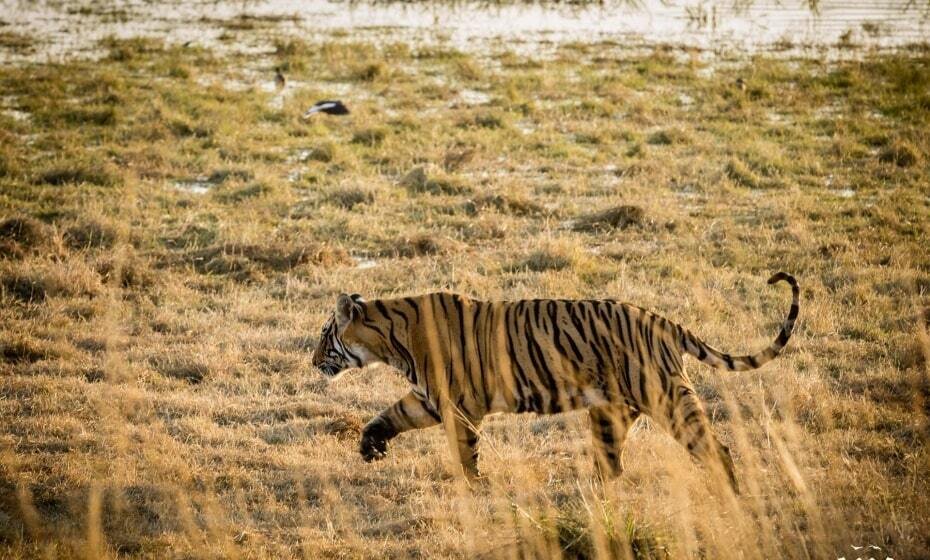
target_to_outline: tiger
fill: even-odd
[[[759,353],[736,357],[712,347],[684,327],[644,308],[610,299],[588,300],[542,299],[507,301],[483,301],[448,292],[368,301],[357,294],[339,294],[334,310],[325,323],[310,362],[327,378],[333,379],[346,370],[383,362],[400,372],[410,384],[409,392],[369,421],[362,429],[359,451],[366,463],[385,458],[388,442],[403,432],[445,424],[451,450],[464,475],[472,480],[480,477],[477,446],[482,418],[500,412],[554,414],[584,408],[588,409],[596,474],[607,479],[623,473],[622,453],[627,435],[635,421],[645,414],[683,446],[699,464],[720,469],[735,492],[740,492],[730,450],[711,431],[707,415],[683,366],[685,353],[712,367],[736,372],[757,369],[780,354],[791,336],[799,311],[799,284],[792,275],[778,271],[767,283],[788,282],[792,291],[792,305],[775,341]]]

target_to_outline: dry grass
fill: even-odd
[[[480,55],[421,45],[354,43],[338,33],[308,41],[276,39],[261,55],[167,46],[151,39],[106,40],[100,62],[29,63],[0,69],[0,95],[30,115],[25,121],[0,113],[0,552],[3,558],[358,558],[855,558],[851,545],[882,547],[875,557],[927,558],[930,509],[930,345],[926,329],[930,272],[927,187],[929,62],[925,49],[834,63],[760,57],[711,66],[669,48],[640,53],[609,43],[554,45],[546,58],[493,49]],[[386,366],[353,372],[328,385],[308,365],[316,337],[339,292],[358,292],[368,298],[449,289],[484,298],[609,297],[656,309],[728,351],[760,348],[772,338],[787,307],[787,294],[763,283],[775,269],[796,273],[803,287],[800,325],[785,355],[758,372],[728,376],[688,362],[718,432],[733,449],[744,496],[730,498],[670,438],[645,422],[630,434],[623,477],[602,485],[594,478],[585,416],[495,416],[482,427],[483,486],[469,488],[452,474],[441,429],[403,434],[382,463],[364,464],[357,453],[359,426],[406,391],[404,382]],[[338,91],[353,111],[350,117],[297,118],[307,106]],[[256,17],[232,20],[224,31],[230,39],[266,38],[277,22]],[[280,106],[255,81],[280,65],[295,84]],[[488,95],[479,107],[461,102],[465,88]],[[28,48],[21,38],[7,33],[9,48]]]

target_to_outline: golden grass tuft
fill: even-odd
[[[904,168],[911,167],[920,164],[922,158],[920,153],[913,144],[902,140],[896,140],[879,153],[879,161],[886,163],[890,163]]]
[[[598,212],[582,216],[575,221],[573,228],[577,231],[589,232],[608,231],[614,229],[623,229],[646,225],[648,221],[644,211],[641,207],[633,205],[621,205]]]
[[[464,247],[459,243],[451,239],[426,233],[401,238],[391,243],[390,246],[382,251],[383,256],[391,256],[407,258],[430,255],[439,255],[452,253],[460,250]]]
[[[66,228],[63,235],[65,243],[72,249],[76,250],[95,249],[108,249],[113,247],[126,236],[124,231],[110,220],[102,218],[94,218],[80,221]]]
[[[118,181],[118,177],[108,165],[96,163],[67,162],[53,165],[39,172],[34,181],[37,184],[43,184],[55,186],[62,186],[74,184],[87,184],[99,186],[114,186]]]
[[[471,189],[460,180],[454,176],[439,174],[431,176],[427,174],[426,169],[422,166],[417,166],[410,170],[401,178],[400,182],[401,186],[405,187],[413,193],[418,194],[423,193],[440,195],[443,194],[461,194],[469,192]]]
[[[210,373],[210,369],[208,365],[196,359],[182,356],[161,356],[150,359],[150,363],[157,372],[166,377],[183,381],[192,384],[198,384],[204,381]]]
[[[375,201],[374,193],[370,190],[358,187],[347,187],[334,190],[326,196],[326,201],[347,210],[351,210],[360,205],[371,204]]]
[[[0,257],[19,259],[27,255],[42,251],[55,252],[56,239],[53,230],[41,222],[27,216],[12,216],[0,222]]]

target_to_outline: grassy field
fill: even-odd
[[[3,558],[538,558],[856,558],[855,546],[876,546],[875,558],[930,559],[930,441],[926,322],[930,320],[930,51],[919,46],[896,54],[855,53],[848,61],[788,60],[769,55],[725,61],[670,47],[636,52],[611,43],[554,45],[546,56],[520,55],[499,45],[477,55],[434,44],[368,43],[335,33],[305,41],[281,38],[259,55],[139,39],[103,41],[101,60],[8,65],[0,68],[0,552]],[[778,269],[796,274],[802,286],[801,321],[785,355],[756,373],[726,374],[688,363],[721,438],[733,448],[744,496],[721,497],[681,447],[645,421],[628,441],[625,475],[602,486],[594,481],[586,416],[498,416],[484,423],[481,466],[489,481],[473,490],[453,475],[441,429],[402,434],[382,463],[364,464],[357,452],[360,425],[405,392],[404,381],[386,366],[351,372],[329,385],[308,364],[317,334],[341,291],[372,298],[447,289],[487,299],[535,297],[611,297],[657,310],[727,351],[759,350],[775,336],[790,295],[764,283]],[[321,98],[343,98],[353,114],[300,121],[302,110]],[[29,50],[30,39],[9,30],[0,33],[0,49]],[[290,78],[282,92],[273,87],[275,66]]]

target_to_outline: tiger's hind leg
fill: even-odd
[[[699,399],[690,386],[682,384],[677,387],[677,399],[669,405],[667,416],[660,421],[677,441],[703,466],[725,476],[734,493],[739,494],[739,486],[736,478],[734,465],[729,448],[721,444],[711,429],[709,420]]]
[[[454,446],[453,450],[454,458],[460,463],[463,474],[470,480],[477,480],[480,476],[478,465],[478,452],[477,447],[479,440],[479,430],[481,419],[469,418],[457,413],[451,423],[453,429],[455,442],[450,436],[450,446]]]
[[[604,405],[589,407],[589,413],[592,435],[596,471],[601,478],[605,479],[619,476],[623,470],[622,457],[624,444],[629,430],[638,418],[641,413],[627,406]]]

